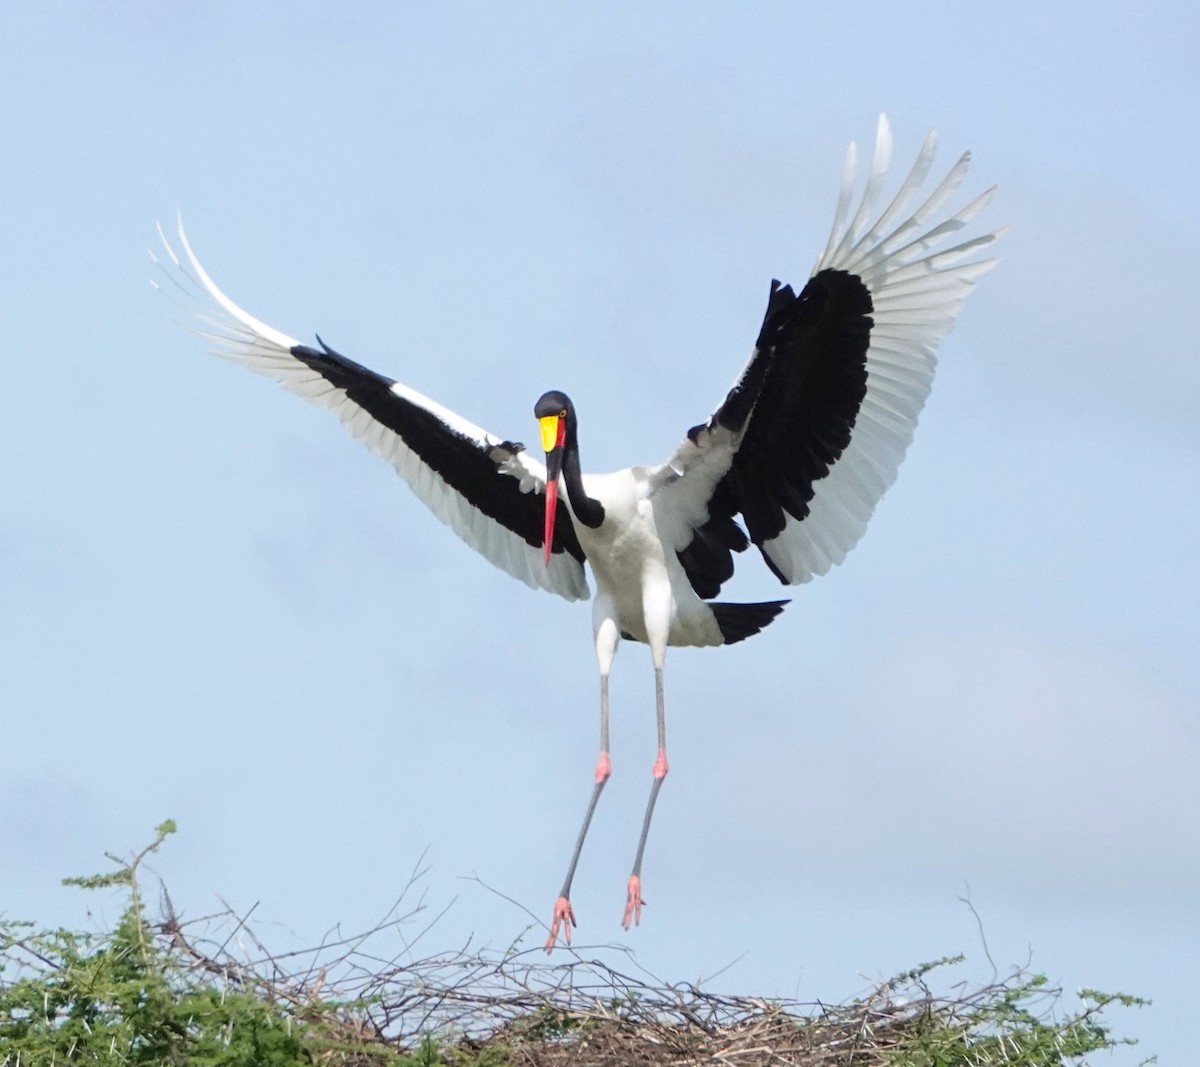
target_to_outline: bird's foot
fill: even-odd
[[[622,925],[627,931],[632,925],[640,925],[641,908],[645,903],[640,894],[640,876],[632,875],[629,880],[627,888],[628,895]]]
[[[557,942],[561,928],[565,943],[568,947],[571,942],[571,930],[577,923],[570,902],[566,896],[560,896],[555,903],[553,918],[548,937],[544,947],[546,952],[550,953],[555,946]]]

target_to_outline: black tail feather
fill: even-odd
[[[721,632],[725,644],[732,644],[758,633],[781,613],[790,600],[752,603],[709,603]]]

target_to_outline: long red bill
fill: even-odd
[[[558,488],[558,478],[553,478],[546,484],[546,504],[544,528],[544,557],[546,565],[549,564],[552,552],[554,524],[557,510]]]

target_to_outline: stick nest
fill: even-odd
[[[196,968],[233,987],[270,1000],[332,1042],[320,1062],[362,1067],[394,1063],[494,1067],[656,1067],[709,1064],[730,1067],[849,1067],[1076,1063],[1088,1052],[1115,1045],[1099,1015],[1111,1002],[1135,999],[1085,992],[1083,1009],[1058,1017],[1062,992],[1021,968],[978,985],[960,983],[939,994],[930,987],[929,973],[962,962],[958,957],[935,961],[878,984],[863,996],[837,1005],[719,994],[691,984],[666,984],[641,971],[626,950],[611,946],[593,951],[628,960],[632,974],[568,948],[566,962],[548,962],[540,950],[515,946],[502,953],[464,949],[415,959],[409,942],[404,961],[379,957],[366,947],[385,929],[409,921],[419,908],[354,938],[333,938],[309,952],[274,957],[250,934],[258,955],[229,951],[230,936],[219,942],[192,935],[164,902],[167,918],[155,930]],[[246,921],[230,912],[223,919],[240,933],[249,933]]]
[[[0,1064],[101,1061],[86,1058],[98,1041],[108,1062],[147,1062],[147,1050],[162,1049],[158,1062],[186,1063],[201,1049],[208,1064],[264,1062],[256,1049],[270,1036],[279,1055],[270,1062],[338,1067],[657,1067],[671,1065],[838,1067],[971,1067],[1002,1064],[1057,1067],[1126,1042],[1112,1037],[1102,1013],[1110,1004],[1141,1005],[1139,998],[1083,990],[1077,1006],[1063,1012],[1061,991],[1021,968],[979,984],[946,984],[941,968],[961,961],[943,958],[876,985],[864,995],[837,1005],[725,995],[691,983],[666,983],[649,974],[621,948],[565,949],[555,963],[519,940],[503,952],[472,947],[423,956],[417,947],[442,916],[418,925],[425,903],[404,904],[419,874],[378,924],[352,937],[333,930],[316,947],[281,953],[267,950],[245,914],[231,908],[197,919],[182,920],[163,887],[158,917],[148,918],[138,879],[139,866],[175,829],[168,820],[154,842],[112,873],[66,880],[86,890],[124,888],[129,904],[112,932],[32,931],[31,924],[0,920]],[[114,1059],[119,1044],[129,1053]]]

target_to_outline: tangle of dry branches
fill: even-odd
[[[688,1064],[758,1067],[781,1065],[867,1067],[884,1064],[950,1062],[968,1064],[1071,1062],[1079,1033],[1107,1034],[1094,1020],[1104,1004],[1095,1003],[1057,1023],[1052,1016],[1060,993],[1020,970],[976,987],[961,985],[948,994],[934,994],[926,980],[930,971],[958,960],[940,960],[881,984],[853,1002],[836,1006],[718,994],[688,983],[670,985],[573,952],[567,962],[547,963],[540,946],[483,952],[470,946],[417,958],[412,949],[433,923],[414,938],[399,937],[400,952],[383,956],[374,948],[417,918],[423,903],[400,915],[400,900],[374,929],[355,936],[331,935],[313,949],[273,956],[251,931],[246,918],[231,911],[182,924],[163,894],[163,921],[154,928],[196,971],[280,1005],[300,1023],[317,1027],[347,1051],[333,1063],[367,1065],[436,1038],[440,1055],[446,1063],[499,1062],[544,1067],[652,1067]],[[1005,1033],[1007,1022],[1032,1023],[1043,1041],[1058,1042],[1058,1058],[1026,1060],[1028,1033],[1019,1042]],[[956,1058],[941,1062],[932,1052],[951,1045]],[[1012,1005],[1011,1020],[996,1007]]]

